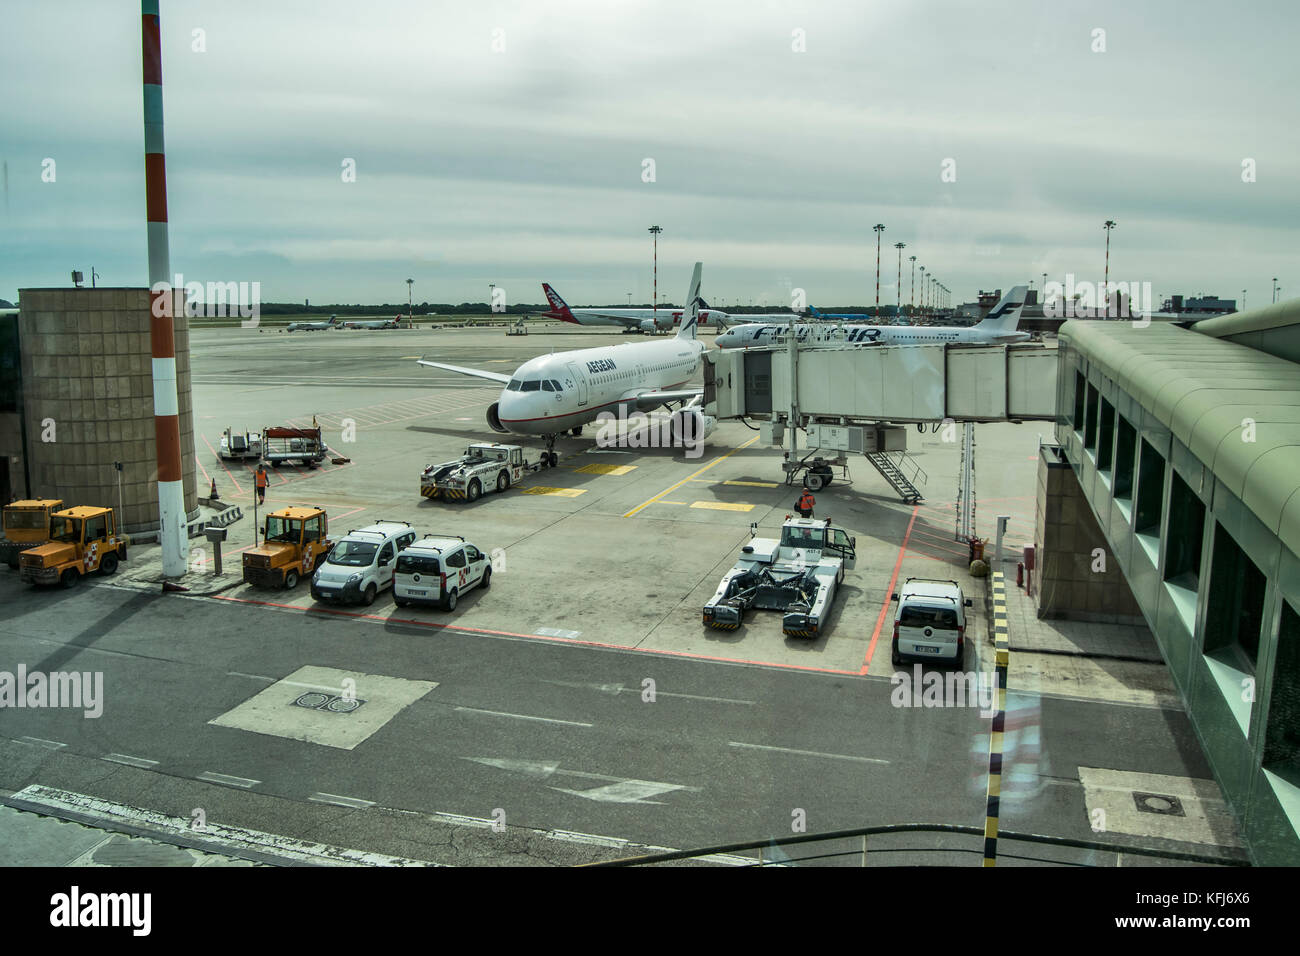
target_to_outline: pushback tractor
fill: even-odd
[[[786,518],[779,539],[757,538],[757,524],[751,525],[751,542],[744,547],[736,564],[723,578],[714,596],[703,608],[702,624],[715,629],[734,630],[740,627],[745,613],[750,607],[783,612],[782,631],[791,637],[815,638],[822,633],[839,585],[843,583],[846,571],[855,568],[857,540],[830,523],[830,519]]]

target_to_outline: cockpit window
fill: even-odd
[[[550,380],[550,384],[555,392],[561,392],[562,390],[560,383],[556,380]]]
[[[545,391],[555,391],[552,381],[548,380],[542,380],[542,389]]]
[[[522,383],[522,391],[527,392],[541,390],[541,380],[527,380]]]
[[[520,381],[511,379],[505,388],[510,391],[521,391],[522,387]]]

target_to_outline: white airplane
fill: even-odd
[[[795,324],[795,330],[799,342],[808,344],[893,345],[914,345],[948,343],[981,344],[1005,344],[1028,340],[1030,333],[1017,331],[1027,292],[1027,286],[1016,286],[1004,295],[1000,302],[976,325],[968,327],[891,326],[835,324],[824,322]],[[790,325],[764,324],[747,324],[732,327],[714,339],[720,348],[745,348],[776,344],[778,339],[789,333]]]
[[[327,330],[335,327],[336,320],[337,316],[331,316],[328,321],[320,322],[296,322],[290,323],[284,330],[288,332],[301,331]]]
[[[543,463],[553,467],[559,460],[553,446],[560,435],[571,429],[575,435],[605,412],[621,417],[636,411],[645,412],[676,401],[682,404],[670,417],[671,434],[678,440],[698,442],[712,432],[717,420],[704,415],[701,407],[702,387],[683,388],[700,370],[706,344],[695,337],[699,319],[698,298],[702,263],[696,263],[682,323],[674,338],[553,353],[530,359],[509,375],[420,359],[419,364],[495,381],[505,386],[487,412],[487,423],[496,432],[543,437],[547,445]]]
[[[590,308],[571,309],[548,282],[541,284],[551,306],[550,310],[541,314],[546,318],[582,325],[595,326],[619,326],[629,332],[651,333],[668,330],[680,325],[684,309],[668,308],[658,310],[646,309]],[[706,327],[712,325],[720,329],[725,328],[732,317],[728,313],[709,307],[702,299],[697,302],[699,309],[699,326]],[[792,313],[745,316],[746,320],[782,321],[798,317]]]
[[[343,328],[354,329],[394,329],[399,328],[400,316],[392,319],[354,320],[346,320],[343,324]]]

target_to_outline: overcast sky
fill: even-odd
[[[693,261],[704,260],[704,295],[713,303],[789,304],[789,287],[804,288],[813,306],[875,303],[876,223],[884,223],[880,302],[895,303],[899,240],[903,242],[903,302],[910,298],[911,254],[964,302],[983,290],[1066,275],[1102,280],[1106,219],[1113,219],[1110,278],[1151,283],[1157,294],[1210,292],[1263,305],[1276,275],[1288,296],[1300,292],[1295,253],[1300,239],[1300,128],[1296,123],[1298,6],[1292,3],[1112,2],[551,2],[161,0],[171,264],[187,281],[260,282],[262,301],[403,302],[412,277],[416,302],[484,301],[493,282],[514,302],[542,302],[540,283],[549,280],[573,305],[651,300],[651,224],[659,224],[660,299],[683,299]],[[67,286],[70,269],[98,270],[103,285],[147,285],[139,3],[128,0],[4,0],[0,153],[6,173],[0,235],[0,299],[22,287]],[[344,160],[355,160],[356,182],[343,182]],[[44,160],[54,159],[55,182],[42,182]],[[940,178],[951,158],[957,181]],[[1242,182],[1248,158],[1257,181]]]

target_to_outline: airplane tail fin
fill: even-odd
[[[555,318],[569,323],[578,324],[570,309],[560,295],[547,283],[542,283],[544,292],[551,306],[551,311],[546,315],[550,318]]]
[[[1016,286],[1006,293],[998,303],[974,328],[997,332],[1014,332],[1017,328],[1026,302],[1028,286]]]
[[[698,261],[695,265],[690,288],[686,300],[687,304],[683,312],[680,327],[677,333],[677,338],[695,339],[697,330],[700,304],[700,290],[702,263]]]
[[[821,314],[815,307],[809,306],[808,307],[810,315],[814,318],[821,318]]]

